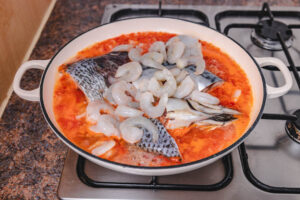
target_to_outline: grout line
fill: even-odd
[[[43,29],[55,5],[56,1],[57,0],[52,0],[47,9],[41,21],[40,25],[35,33],[30,45],[25,54],[20,64],[23,63],[28,60],[38,40],[39,39]],[[2,116],[6,107],[11,96],[13,91],[12,84],[11,84],[8,90],[7,94],[5,98],[2,102],[0,106],[0,120]]]

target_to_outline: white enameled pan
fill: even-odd
[[[264,58],[254,58],[240,45],[230,38],[212,29],[205,26],[177,19],[167,18],[152,17],[150,18],[138,18],[119,21],[94,28],[80,35],[73,39],[64,46],[49,60],[34,60],[23,63],[15,75],[13,85],[14,91],[22,98],[31,101],[40,101],[41,107],[46,120],[56,135],[70,148],[82,156],[97,164],[107,168],[121,172],[142,175],[147,175],[154,176],[175,174],[190,171],[207,165],[229,153],[245,140],[260,119],[265,104],[266,98],[273,98],[278,97],[286,93],[292,87],[292,79],[289,70],[281,60],[272,57]],[[145,32],[148,31],[159,31],[171,33],[189,35],[204,41],[211,43],[225,52],[234,60],[238,63],[245,72],[251,85],[254,99],[249,126],[245,132],[235,143],[223,150],[213,155],[203,159],[189,163],[174,166],[162,167],[151,167],[131,166],[109,161],[95,156],[81,149],[68,140],[62,133],[55,119],[53,109],[53,94],[55,79],[58,67],[72,57],[79,51],[95,43],[124,34],[136,32]],[[26,91],[20,88],[20,80],[25,71],[32,68],[44,69],[44,71],[39,88],[31,91]],[[260,68],[267,65],[275,65],[282,73],[286,83],[283,86],[275,88],[266,84]]]

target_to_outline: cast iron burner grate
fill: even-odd
[[[286,131],[288,135],[289,136],[296,142],[300,144],[300,109],[296,111],[295,110],[294,115],[298,116],[297,117],[297,119],[293,121],[292,120],[288,120],[286,123]]]
[[[294,62],[288,50],[288,46],[290,41],[292,37],[292,28],[300,28],[300,24],[294,24],[286,25],[278,21],[274,21],[274,17],[280,17],[293,18],[300,19],[300,12],[292,11],[271,11],[268,4],[265,2],[261,11],[241,11],[237,10],[233,11],[226,11],[219,13],[215,16],[215,19],[217,30],[221,32],[221,20],[229,16],[232,17],[259,17],[259,24],[231,24],[227,25],[224,29],[224,33],[228,35],[230,29],[235,28],[245,28],[254,29],[254,33],[265,41],[272,42],[276,42],[276,49],[269,48],[260,43],[256,40],[252,38],[252,41],[259,46],[266,49],[271,50],[283,50],[284,53],[290,65],[289,70],[292,71],[297,84],[300,91],[300,79],[297,70],[300,67],[295,67]],[[292,193],[296,194],[300,193],[300,188],[282,187],[277,187],[268,185],[264,183],[257,179],[251,171],[248,161],[248,157],[244,143],[239,146],[240,159],[241,157],[243,171],[248,180],[256,187],[267,192],[276,193]],[[298,128],[299,124],[300,109],[292,115],[278,114],[270,114],[264,113],[261,119],[278,120],[287,120],[287,125],[286,127],[287,133],[294,141],[299,142],[299,134],[294,135],[293,129],[290,129],[291,126]],[[279,144],[277,146],[263,147],[265,149],[270,149],[270,150],[278,148]],[[270,66],[265,69],[272,70],[276,70],[274,67]],[[267,17],[267,20],[261,20]]]
[[[265,20],[263,20],[259,21],[258,25],[252,33],[251,36],[251,40],[258,46],[264,49],[271,50],[282,50],[282,47],[276,33],[280,33],[282,36],[282,38],[288,48],[292,46],[293,36],[292,30],[288,28],[288,26],[282,22],[269,19]]]
[[[300,24],[291,24],[287,25],[277,20],[274,20],[275,17],[290,18],[300,19],[300,12],[294,11],[271,11],[268,4],[264,3],[261,11],[230,10],[218,13],[215,17],[215,21],[217,30],[221,32],[221,20],[227,17],[233,17],[258,18],[259,22],[256,24],[239,23],[235,23],[227,25],[224,29],[224,33],[228,34],[229,30],[233,28],[239,28],[254,29],[250,37],[255,44],[260,47],[269,50],[283,50],[281,42],[283,41],[286,47],[290,47],[292,44],[293,36],[292,29],[300,29]],[[279,38],[278,33],[280,36]]]
[[[136,183],[132,182],[127,183],[119,182],[105,182],[91,179],[85,172],[85,163],[86,159],[80,156],[78,158],[76,170],[79,178],[83,183],[91,187],[98,188],[116,188],[139,189],[145,189],[168,190],[173,190],[196,191],[214,191],[219,190],[229,185],[233,178],[233,168],[232,163],[231,154],[230,154],[222,158],[222,162],[224,166],[225,175],[223,179],[216,183],[207,185],[187,184],[159,184],[159,177],[153,175],[150,183]]]

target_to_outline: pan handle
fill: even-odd
[[[39,101],[39,88],[38,88],[31,90],[24,90],[20,88],[20,85],[21,79],[23,75],[27,70],[32,69],[40,69],[44,70],[48,64],[50,60],[33,60],[25,62],[21,65],[15,75],[13,82],[13,89],[16,94],[20,97],[26,100],[33,101]]]
[[[267,89],[267,96],[269,99],[279,97],[285,94],[291,89],[292,85],[292,78],[287,66],[279,59],[274,57],[266,57],[258,58],[256,57],[255,59],[260,66],[260,67],[269,66],[271,65],[277,67],[283,75],[284,79],[285,79],[285,83],[283,86],[277,87],[273,87],[267,84],[266,83]]]

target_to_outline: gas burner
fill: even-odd
[[[288,136],[292,138],[295,141],[300,144],[300,109],[294,112],[294,114],[299,118],[295,121],[287,121],[286,125],[286,129]]]
[[[251,36],[252,41],[258,46],[264,49],[271,50],[282,50],[282,46],[277,36],[278,31],[280,33],[285,43],[288,48],[292,45],[293,38],[292,36],[293,34],[291,29],[289,29],[287,25],[279,21],[269,19],[267,20],[262,20],[256,25],[258,25],[252,33]]]

